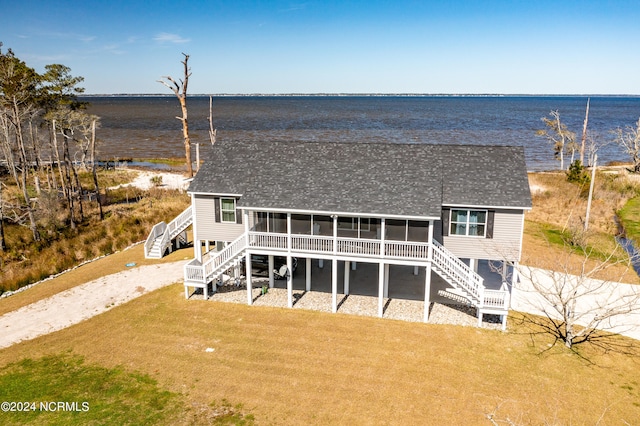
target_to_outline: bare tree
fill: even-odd
[[[193,171],[191,159],[191,150],[188,124],[187,105],[187,96],[188,80],[191,74],[188,64],[189,55],[183,53],[184,59],[182,63],[184,67],[184,79],[180,80],[180,83],[176,82],[171,76],[164,76],[159,82],[174,92],[180,103],[182,113],[182,117],[177,117],[182,123],[185,151],[185,156],[187,164],[187,172],[189,177],[193,177]]]
[[[547,128],[536,131],[537,136],[543,136],[553,143],[554,153],[555,158],[560,161],[560,168],[564,171],[564,152],[567,151],[571,153],[571,163],[573,163],[573,158],[578,147],[575,141],[576,137],[575,133],[568,130],[567,126],[560,121],[560,114],[558,110],[554,110],[549,113],[551,118],[543,117],[542,120],[545,124]]]
[[[568,348],[588,342],[609,350],[621,349],[622,342],[611,333],[621,334],[633,328],[634,324],[630,320],[631,316],[640,314],[640,287],[620,283],[635,259],[627,257],[622,248],[618,246],[608,254],[596,253],[593,248],[581,247],[576,250],[565,249],[565,256],[556,256],[553,270],[522,266],[518,268],[521,279],[515,285],[514,292],[520,296],[511,301],[516,304],[516,308],[537,315],[528,315],[523,318],[524,323],[532,327],[532,332],[550,335],[555,339],[553,344],[561,342]],[[614,279],[604,280],[595,278],[606,270],[611,274],[613,265],[624,265],[623,272]],[[575,258],[582,253],[581,261],[576,263]]]
[[[635,128],[628,125],[624,131],[619,128],[614,131],[615,137],[615,141],[624,151],[624,152],[632,157],[633,165],[632,171],[635,173],[640,173],[640,119],[635,124]]]
[[[0,251],[5,251],[7,248],[5,240],[4,223],[4,204],[2,194],[4,184],[0,181]]]
[[[583,130],[581,142],[580,153],[580,161],[583,166],[585,164],[584,160],[584,156],[587,137],[588,118],[589,114],[590,98],[588,98],[586,108],[585,118],[583,124]]]
[[[102,205],[102,201],[100,197],[100,191],[99,184],[97,176],[96,167],[95,156],[96,134],[96,129],[97,117],[94,116],[91,127],[91,135],[90,152],[92,169],[92,173],[94,185],[96,199],[98,203],[100,220],[104,220],[104,215]]]
[[[15,56],[9,49],[5,54],[0,51],[0,142],[2,153],[17,186],[21,190],[23,199],[22,207],[26,212],[34,241],[38,241],[40,236],[37,226],[34,210],[27,184],[34,161],[28,148],[27,141],[29,135],[34,136],[24,128],[40,113],[37,107],[37,89],[40,79],[38,74]]]

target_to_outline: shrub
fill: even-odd
[[[155,187],[158,187],[162,185],[163,181],[163,179],[161,175],[156,175],[150,178],[150,180],[151,184]]]
[[[586,184],[590,182],[590,178],[585,168],[582,164],[580,160],[576,160],[569,166],[569,170],[567,172],[567,179],[569,182],[581,184]]]

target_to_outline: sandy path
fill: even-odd
[[[0,316],[0,348],[7,347],[24,340],[29,340],[70,326],[90,318],[144,294],[170,284],[181,281],[183,277],[183,266],[187,261],[180,261],[171,263],[145,266],[138,267],[100,278],[62,292],[19,309]]]
[[[132,182],[108,188],[111,190],[127,186],[133,186],[144,190],[148,190],[154,186],[151,182],[151,177],[161,177],[162,182],[159,188],[166,189],[173,189],[186,190],[190,183],[190,179],[185,178],[183,174],[169,172],[145,171],[134,170],[137,174],[137,175]]]

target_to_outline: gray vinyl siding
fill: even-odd
[[[193,195],[194,199],[194,220],[196,224],[194,240],[223,241],[231,242],[241,235],[244,231],[244,224],[230,223],[217,223],[215,220],[215,205],[220,202],[218,197],[206,195]]]
[[[518,210],[496,209],[495,213],[493,231],[493,238],[466,237],[464,236],[447,236],[441,237],[443,241],[444,246],[458,257],[463,258],[485,259],[494,260],[505,258],[510,261],[520,261],[520,254],[524,211]],[[440,220],[436,224],[434,236],[442,236],[442,224]]]

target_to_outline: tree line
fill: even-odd
[[[8,187],[0,181],[0,250],[6,250],[4,227],[6,221],[29,227],[34,241],[41,239],[37,216],[54,203],[56,212],[59,206],[63,206],[66,213],[66,224],[74,229],[84,218],[83,197],[90,190],[83,188],[79,177],[79,168],[93,171],[93,186],[90,191],[95,193],[99,203],[99,188],[95,168],[95,132],[99,124],[99,118],[86,112],[87,103],[79,101],[78,96],[85,91],[80,85],[84,77],[73,76],[69,67],[59,64],[46,65],[44,73],[37,72],[14,54],[11,49],[4,51],[0,42],[0,173],[12,179],[18,191],[7,191]]]

